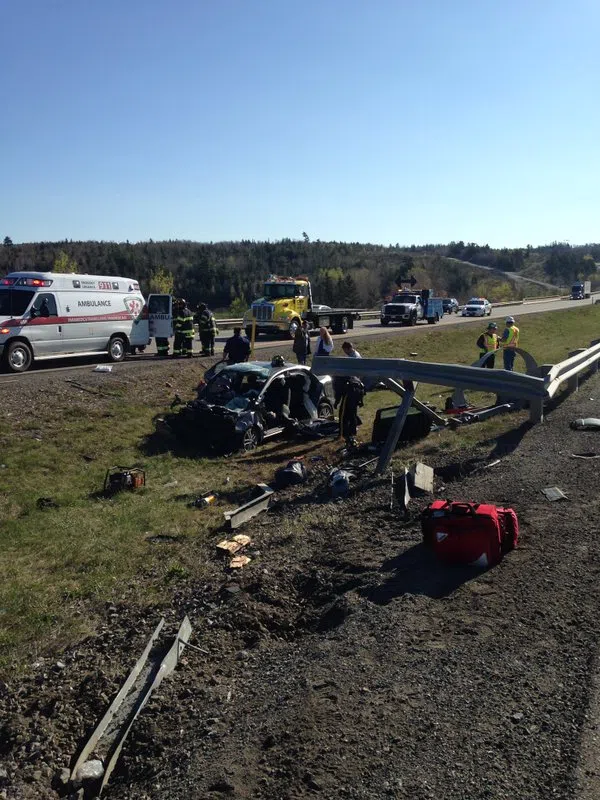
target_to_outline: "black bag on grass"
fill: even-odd
[[[284,467],[278,469],[275,474],[275,488],[279,490],[289,486],[301,484],[307,480],[307,470],[302,461],[296,460],[292,460]]]

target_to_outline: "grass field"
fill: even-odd
[[[195,363],[168,365],[175,379],[157,381],[151,368],[140,378],[127,371],[98,379],[86,389],[66,388],[63,377],[48,378],[47,388],[26,390],[36,384],[16,382],[5,388],[4,415],[0,424],[0,544],[3,556],[0,562],[0,668],[3,674],[17,670],[42,653],[57,652],[83,634],[93,631],[98,616],[105,612],[107,604],[150,604],[166,602],[178,584],[198,576],[214,545],[224,509],[236,506],[246,490],[260,480],[270,480],[277,466],[296,454],[322,452],[331,460],[339,448],[339,443],[311,444],[274,443],[249,454],[217,459],[198,459],[149,450],[144,444],[154,428],[154,416],[167,410],[175,389],[183,398],[191,398],[198,377]],[[368,338],[355,342],[363,357],[411,357],[425,361],[472,363],[479,354],[474,342],[486,323],[475,323],[452,328],[430,329],[388,339]],[[541,363],[555,362],[599,335],[600,309],[592,307],[527,316],[521,325],[521,344]],[[437,432],[410,450],[397,451],[398,462],[437,448],[458,452],[480,441],[488,442],[518,424],[524,415],[510,415],[461,430]],[[148,486],[136,493],[123,493],[108,501],[99,496],[107,466],[141,464],[147,471]],[[376,392],[367,396],[361,439],[368,440],[376,408],[397,402],[396,394]],[[433,386],[419,386],[417,396],[442,408],[448,390]],[[190,508],[187,501],[209,490],[220,493],[219,503],[204,510]],[[51,498],[58,507],[45,510],[38,507],[38,498]],[[170,537],[168,545],[153,540],[156,536]]]

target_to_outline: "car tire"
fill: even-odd
[[[5,353],[5,362],[9,371],[15,373],[21,373],[27,371],[30,367],[33,361],[33,355],[30,347],[26,342],[20,341],[14,341],[9,344]]]
[[[241,449],[246,452],[251,452],[259,446],[261,442],[261,434],[260,429],[256,426],[251,426],[241,435]]]
[[[319,419],[330,420],[334,420],[334,410],[332,404],[327,400],[321,400],[318,405],[317,410],[317,415]]]
[[[125,337],[120,335],[116,335],[110,338],[108,349],[108,357],[110,361],[116,363],[121,362],[125,359],[127,351],[127,345]]]
[[[386,326],[389,325],[389,320],[387,319],[382,319],[384,318],[380,319],[380,323],[382,326]]]
[[[338,327],[338,332],[342,334],[346,334],[348,330],[348,318],[345,316],[343,316],[340,323]]]

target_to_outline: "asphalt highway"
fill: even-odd
[[[445,316],[435,327],[488,321],[497,320],[500,327],[506,316],[513,316],[517,322],[525,315],[553,311],[575,309],[594,302],[596,297],[592,296],[591,300],[576,301],[564,300],[544,300],[513,304],[494,308],[490,317],[482,318],[462,317],[460,313]],[[18,380],[35,379],[36,375],[45,374],[49,372],[90,369],[90,365],[107,362],[96,356],[88,358],[61,359],[39,362],[24,374],[0,373],[0,387],[4,384]],[[385,327],[381,326],[378,317],[355,321],[355,328],[344,335],[340,334],[332,337],[337,340],[351,339],[356,340],[375,335],[383,335],[391,337],[417,331],[431,330],[432,326],[425,323],[418,323],[416,327],[407,327],[391,324]],[[130,368],[147,362],[153,358],[156,352],[154,340],[143,354],[129,357],[123,362],[113,367],[118,370]],[[260,335],[255,345],[255,351],[275,348],[283,341],[281,337]],[[219,355],[226,340],[232,333],[231,329],[224,329],[216,339],[216,353]],[[197,335],[193,344],[197,356],[200,346]]]

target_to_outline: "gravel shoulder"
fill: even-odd
[[[231,797],[276,800],[310,797],[330,798],[493,799],[575,798],[578,792],[580,745],[598,639],[598,593],[600,513],[596,461],[572,458],[572,453],[600,452],[599,434],[571,431],[570,420],[598,414],[599,375],[550,412],[543,426],[523,425],[509,435],[483,443],[455,464],[433,447],[425,460],[437,469],[436,496],[492,502],[516,508],[521,524],[521,546],[486,573],[440,567],[421,548],[418,514],[428,500],[415,502],[406,521],[390,503],[390,481],[377,482],[344,501],[328,502],[316,461],[309,486],[285,492],[270,511],[243,528],[253,539],[252,564],[233,577],[209,547],[199,548],[198,557],[206,562],[202,578],[179,587],[169,608],[107,607],[101,631],[56,660],[42,659],[18,685],[0,685],[0,789],[7,798],[53,798],[61,793],[56,779],[117,690],[161,612],[172,628],[185,612],[194,624],[194,642],[209,654],[188,649],[175,676],[166,681],[135,725],[107,794],[115,798],[190,798]],[[559,485],[570,500],[550,504],[539,490]]]

